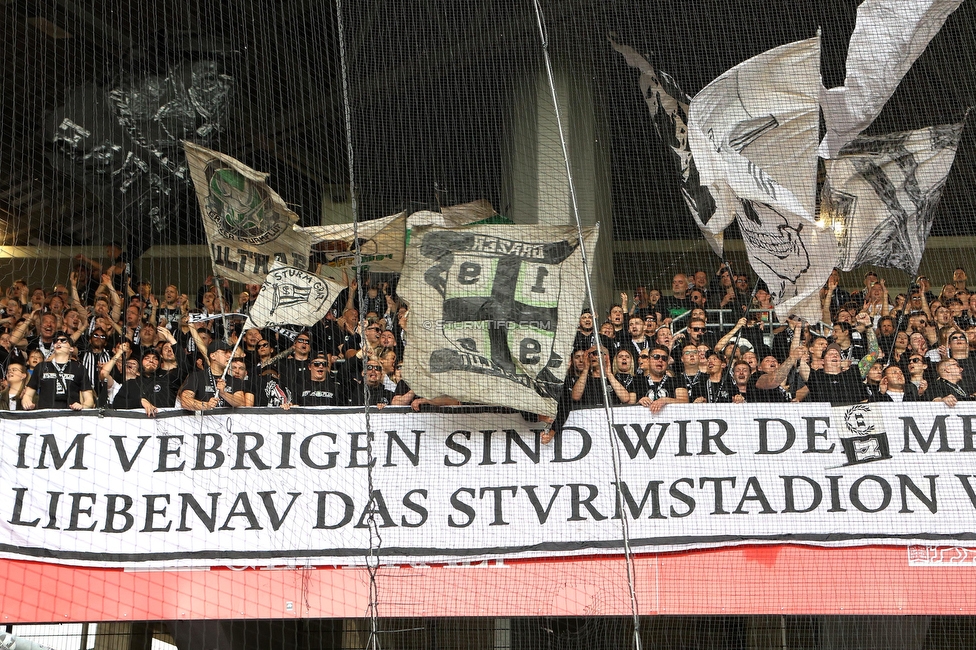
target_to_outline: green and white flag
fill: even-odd
[[[413,229],[398,292],[410,302],[403,377],[418,395],[428,398],[447,396],[466,402],[497,405],[554,417],[571,353],[585,288],[581,248],[575,228],[503,225],[479,225],[456,228],[420,225]],[[597,238],[596,228],[584,229],[584,243],[591,259]]]
[[[187,159],[198,200],[216,275],[243,283],[262,284],[275,261],[307,270],[310,247],[309,236],[297,227],[298,217],[266,182],[269,175],[252,169],[232,157],[184,141]]]

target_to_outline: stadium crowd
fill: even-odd
[[[310,328],[243,329],[243,318],[256,298],[260,285],[249,285],[235,297],[226,283],[208,278],[192,297],[170,284],[157,296],[149,283],[132,281],[127,261],[116,248],[104,264],[79,256],[67,284],[56,284],[49,292],[18,279],[4,289],[0,313],[0,410],[117,408],[142,409],[151,417],[160,408],[178,406],[194,412],[222,408],[314,406],[411,405],[414,409],[459,403],[449,397],[418,397],[399,376],[406,340],[407,305],[387,282],[374,282],[361,291],[353,278],[326,317]],[[906,294],[890,296],[885,281],[871,271],[853,293],[841,288],[836,270],[821,291],[822,322],[808,324],[793,316],[779,323],[767,287],[722,265],[714,275],[701,271],[673,276],[670,293],[641,286],[612,307],[602,323],[588,309],[581,313],[556,425],[573,409],[603,406],[603,381],[611,405],[639,404],[657,413],[669,403],[825,402],[837,405],[871,401],[942,401],[951,407],[976,395],[976,295],[970,294],[964,269],[957,268],[937,296],[926,277],[918,277]]]

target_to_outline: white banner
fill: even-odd
[[[187,142],[183,142],[211,253],[215,274],[235,282],[262,284],[275,260],[301,268],[307,268],[310,250],[310,238],[296,226],[298,217],[277,193],[266,184],[269,174],[256,171],[230,156]]]
[[[823,317],[819,291],[833,270],[837,256],[837,242],[832,231],[812,225],[804,219],[788,211],[778,211],[769,205],[748,201],[741,201],[736,216],[751,267],[766,284],[775,304],[777,315],[782,322],[791,315],[796,315],[810,322],[817,322]]]
[[[899,269],[912,276],[917,273],[942,192],[953,163],[964,125],[960,123],[876,136],[860,136],[845,147],[837,158],[825,161],[827,179],[821,191],[820,218],[822,223],[835,234],[839,246],[838,267],[846,272],[866,264]]]
[[[816,152],[819,126],[820,38],[816,37],[778,47],[740,63],[711,82],[691,100],[688,119],[688,140],[703,183],[709,187],[717,206],[716,219],[725,220],[736,210],[737,198],[768,204],[775,209],[787,211],[814,222],[817,158]]]
[[[258,296],[249,312],[249,320],[244,329],[286,325],[314,325],[327,313],[343,287],[327,279],[300,269],[275,262],[264,282]]]
[[[845,145],[870,125],[878,115],[905,75],[962,0],[865,0],[857,8],[857,20],[848,48],[845,85],[827,90],[822,88],[821,100],[826,129],[826,133],[819,147],[819,155],[824,158],[834,158]]]
[[[211,417],[165,413],[155,421],[133,413],[103,417],[84,414],[2,414],[0,432],[4,470],[0,478],[0,552],[4,557],[89,565],[158,567],[296,563],[363,565],[369,549],[369,511],[378,525],[381,562],[398,563],[622,553],[620,513],[630,516],[631,547],[637,552],[658,552],[737,544],[796,543],[838,546],[877,544],[973,544],[976,515],[976,403],[859,406],[832,410],[822,405],[670,405],[656,417],[643,407],[616,408],[609,428],[601,409],[573,412],[562,434],[549,445],[540,445],[539,426],[512,414],[417,414],[387,410],[371,413],[373,494],[368,496],[369,441],[362,412],[320,410],[226,412]],[[612,441],[620,457],[619,497],[611,463]]]
[[[419,211],[413,213],[403,212],[378,219],[362,221],[357,224],[350,223],[308,227],[301,230],[311,238],[318,255],[325,261],[318,273],[339,278],[338,272],[343,269],[354,270],[356,259],[355,243],[358,237],[360,244],[359,253],[363,271],[400,273],[404,264],[405,248],[409,240],[410,228],[415,226],[434,225],[445,227],[455,227],[491,219],[498,214],[487,200],[478,200],[470,203],[444,207],[441,212]]]
[[[446,396],[466,402],[504,406],[555,417],[585,294],[582,254],[576,228],[502,225],[483,225],[452,229],[414,227],[399,291],[411,301],[402,377],[418,395],[427,398]],[[582,231],[590,260],[598,237],[595,227]]]

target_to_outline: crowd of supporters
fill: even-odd
[[[149,283],[132,281],[127,261],[116,248],[104,264],[79,256],[68,283],[47,291],[17,280],[4,290],[0,313],[0,409],[71,408],[142,408],[150,417],[159,408],[178,406],[194,412],[216,408],[322,406],[457,404],[449,398],[420,399],[399,377],[408,308],[384,281],[360,289],[352,279],[325,318],[309,328],[243,329],[243,318],[225,314],[247,314],[261,287],[253,284],[237,295],[211,277],[190,296],[171,284],[157,295]],[[976,394],[976,296],[967,291],[965,270],[958,268],[936,296],[927,278],[919,276],[906,294],[891,296],[884,281],[871,271],[854,293],[841,288],[836,270],[821,292],[822,321],[810,324],[792,316],[779,323],[767,288],[723,265],[716,273],[675,274],[669,291],[640,286],[612,307],[603,323],[586,309],[580,317],[557,423],[573,409],[603,406],[604,386],[611,405],[639,404],[657,413],[669,403],[828,402],[836,405],[872,401],[941,401],[951,406]]]
[[[120,255],[103,264],[80,256],[67,284],[57,284],[49,292],[17,280],[4,290],[0,314],[0,410],[115,408],[142,409],[152,417],[158,409],[177,406],[193,411],[254,406],[289,408],[293,406],[424,405],[432,401],[418,399],[400,378],[406,307],[383,282],[360,291],[355,280],[340,294],[328,316],[310,328],[287,327],[243,330],[244,320],[261,287],[253,284],[234,297],[226,284],[210,278],[191,297],[172,284],[157,296],[148,282],[131,282],[128,263]],[[361,322],[360,307],[366,312]]]
[[[569,373],[566,378],[561,412],[603,406],[604,382],[610,405],[642,404],[655,413],[672,403],[827,402],[837,406],[863,402],[941,401],[952,407],[957,401],[974,399],[976,382],[976,296],[968,292],[966,271],[958,267],[936,296],[927,277],[917,277],[906,294],[890,295],[885,281],[873,272],[865,273],[863,286],[851,293],[839,287],[839,273],[835,270],[821,292],[822,320],[811,324],[791,315],[785,322],[778,321],[766,287],[723,266],[713,275],[703,271],[674,275],[670,293],[638,286],[629,309],[626,293],[609,311],[606,320],[599,324],[587,309],[581,314]]]

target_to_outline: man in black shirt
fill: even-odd
[[[707,379],[696,383],[694,387],[689,391],[689,398],[692,403],[732,403],[732,381],[726,375],[725,370],[727,365],[722,357],[714,352],[709,351],[706,356]]]
[[[573,348],[575,350],[588,350],[596,345],[593,317],[590,308],[584,308],[580,316]]]
[[[694,307],[688,295],[688,281],[685,274],[678,274],[673,277],[672,286],[672,296],[665,296],[660,300],[664,317],[673,319],[689,311]]]
[[[349,405],[362,406],[364,402],[368,405],[382,408],[391,404],[395,395],[393,391],[387,389],[384,385],[383,379],[384,375],[383,368],[379,361],[371,359],[367,363],[365,369],[365,385],[359,387],[348,396]]]
[[[24,392],[22,403],[26,410],[39,409],[65,409],[80,410],[94,407],[94,397],[91,384],[84,366],[77,362],[70,360],[71,343],[67,335],[60,331],[54,334],[52,360],[41,362],[35,369]]]
[[[299,394],[295,394],[296,402],[299,406],[340,406],[348,404],[348,400],[342,385],[337,382],[331,371],[330,359],[322,352],[308,364],[309,380]]]
[[[147,350],[143,355],[141,360],[142,374],[142,397],[148,401],[154,408],[172,408],[175,404],[175,398],[168,373],[160,368],[158,353],[154,350]]]
[[[207,348],[209,367],[190,374],[180,391],[179,398],[181,406],[186,410],[199,411],[230,407],[238,408],[246,405],[246,391],[243,381],[231,377],[223,378],[224,370],[230,360],[230,347],[220,339],[210,343]]]
[[[631,403],[635,395],[622,385],[613,374],[608,351],[603,348],[602,363],[600,356],[594,347],[589,350],[589,361],[577,379],[572,389],[571,396],[574,408],[590,408],[603,406],[603,382],[607,384],[607,390],[610,405]]]
[[[938,363],[937,370],[939,377],[926,391],[925,396],[935,402],[942,402],[951,408],[955,406],[958,401],[970,401],[974,398],[963,387],[964,372],[959,362],[951,357]]]
[[[840,348],[835,342],[826,347],[823,357],[824,366],[822,370],[811,370],[806,380],[809,388],[809,401],[816,402],[828,402],[835,406],[859,403],[867,400],[867,394],[863,383],[855,365],[842,372],[842,365],[843,361]]]
[[[670,352],[666,347],[655,346],[639,356],[639,363],[643,373],[643,382],[635,379],[635,389],[638,399],[638,404],[646,407],[653,413],[659,413],[667,404],[676,403],[687,403],[689,399],[688,390],[672,377],[667,375],[668,363],[670,356]]]

